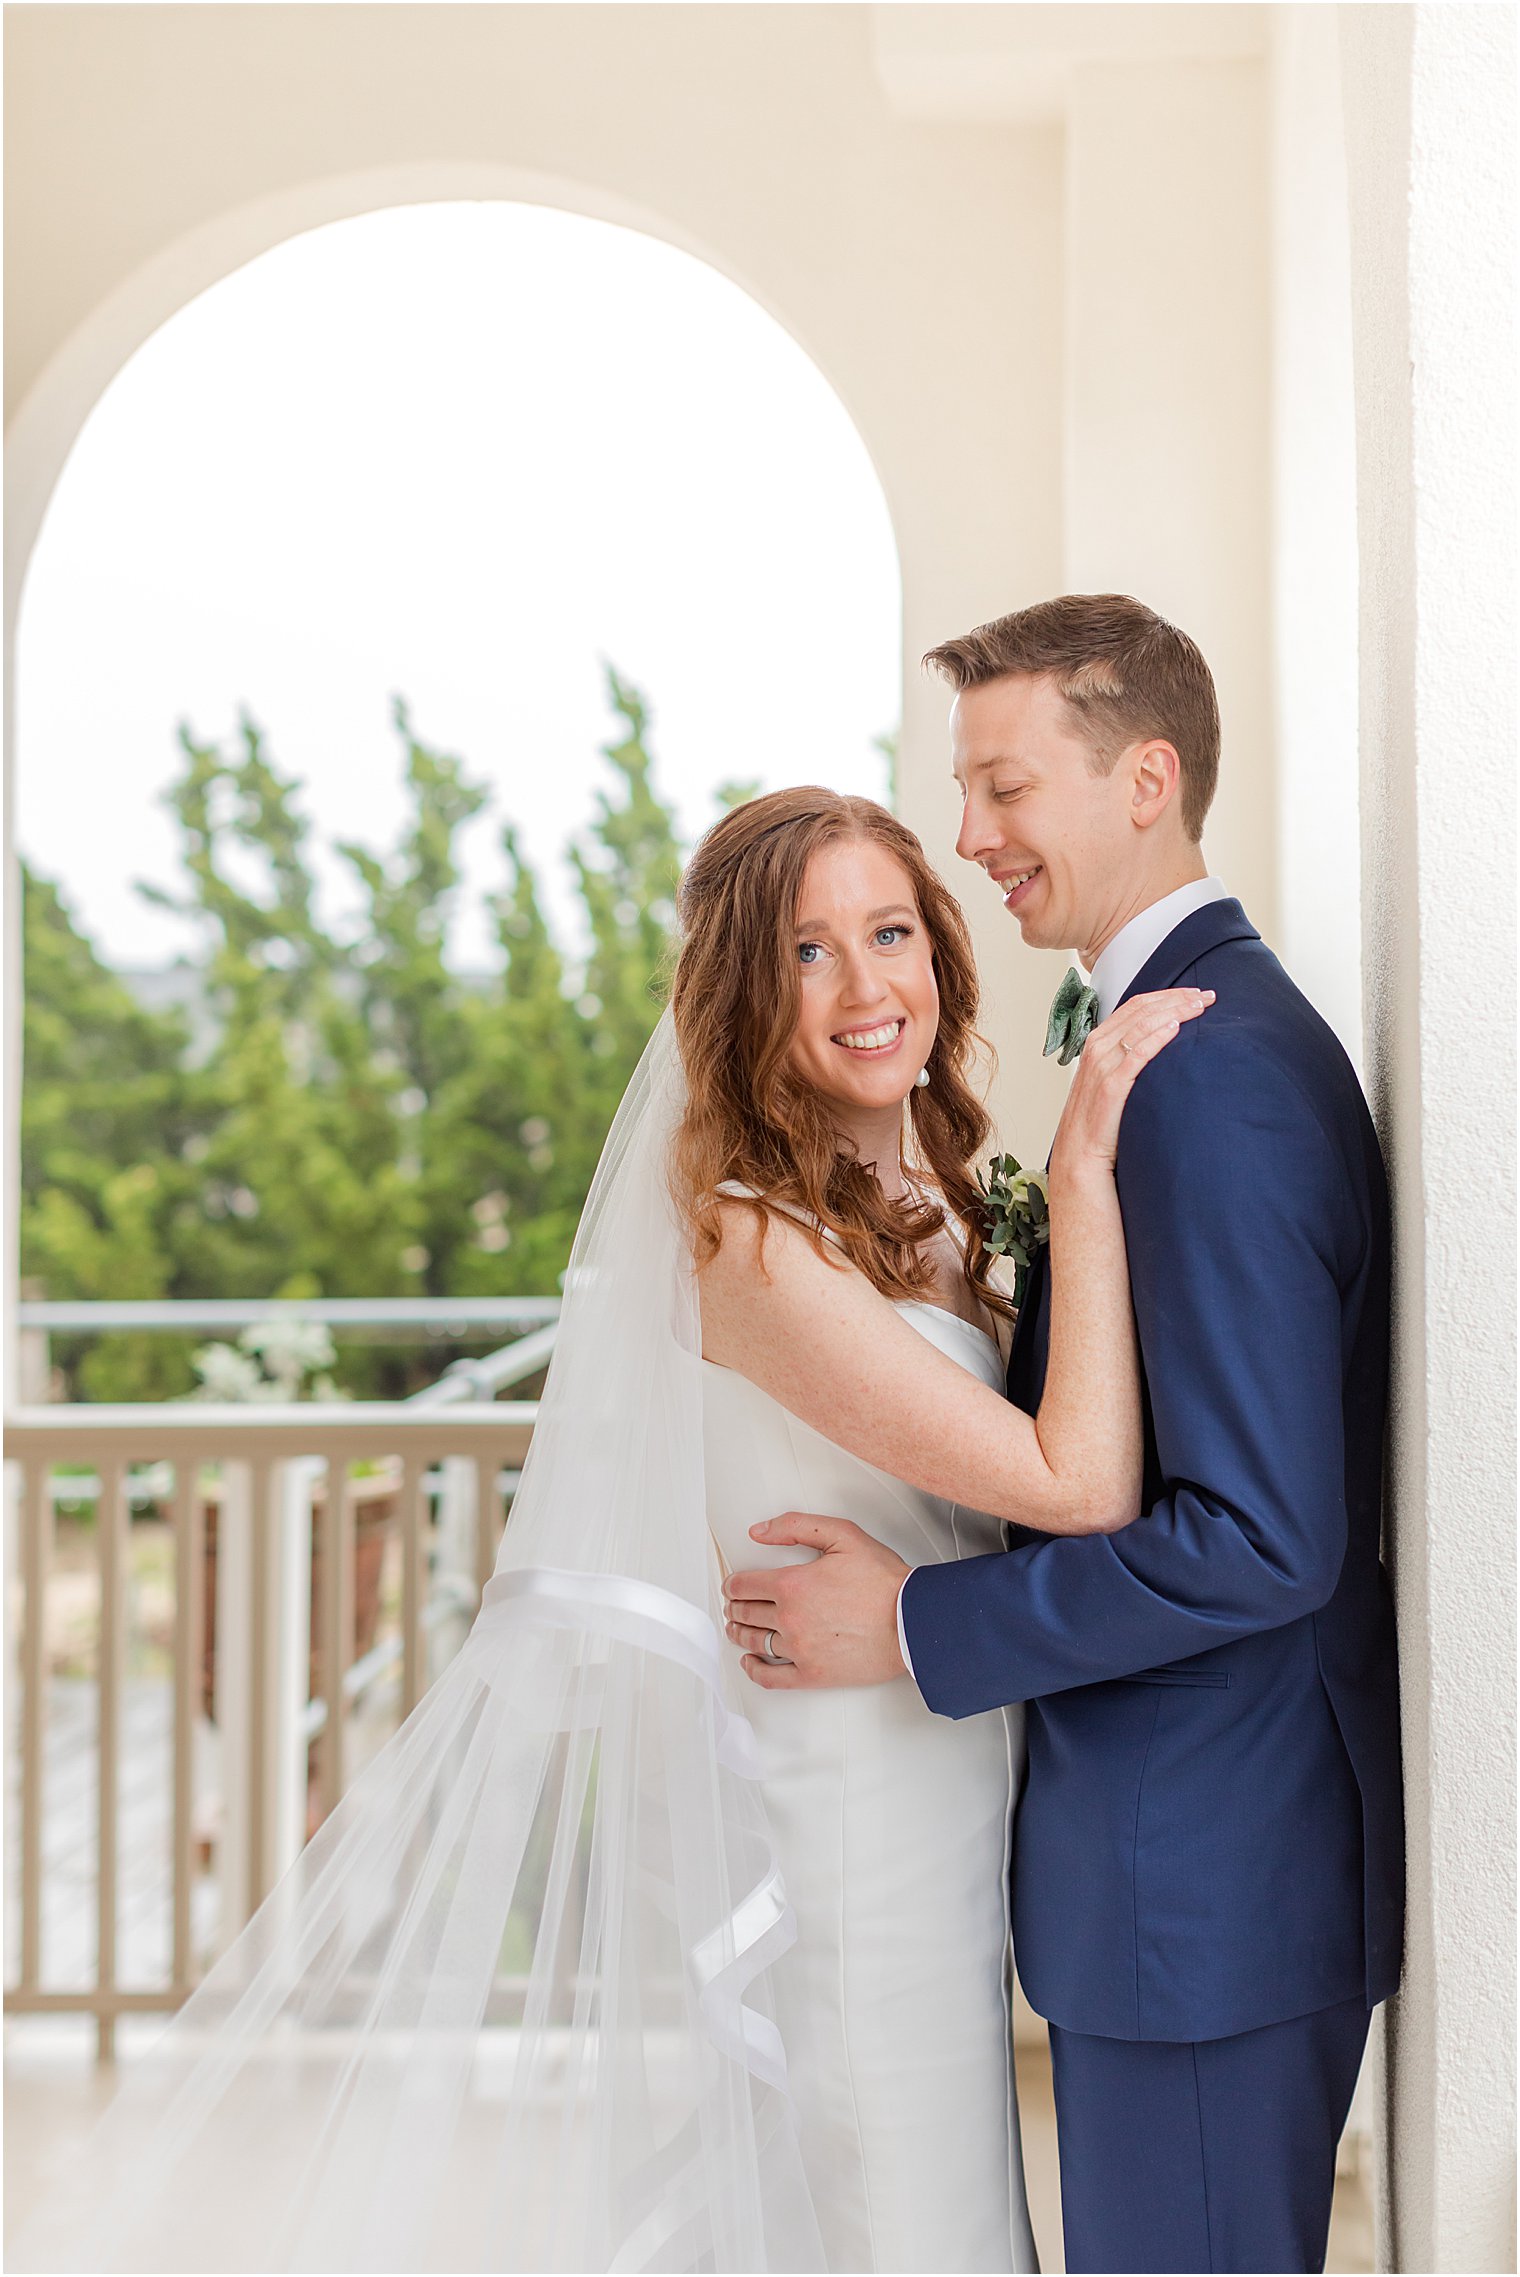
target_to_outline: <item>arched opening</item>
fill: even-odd
[[[398,162],[360,172],[314,176],[284,190],[246,200],[173,236],[100,298],[48,359],[8,420],[5,575],[7,640],[14,635],[18,603],[42,520],[61,473],[97,402],[142,346],[182,310],[257,258],[334,222],[442,204],[524,205],[549,214],[596,220],[686,254],[727,281],[790,335],[839,397],[874,461],[878,452],[847,386],[795,310],[783,306],[721,246],[696,235],[684,222],[600,183],[486,160]]]
[[[715,816],[723,787],[817,779],[884,796],[900,689],[900,590],[890,523],[866,450],[833,390],[788,332],[715,267],[622,222],[511,202],[430,198],[289,233],[147,325],[81,421],[29,545],[14,638],[18,847],[50,899],[27,983],[46,991],[55,1056],[30,1048],[22,1285],[35,1300],[551,1301],[590,1164],[650,1012],[638,968],[668,931],[675,853]],[[24,1389],[131,1402],[183,1397],[204,1321],[150,1343],[147,1329],[52,1352]],[[226,1921],[305,1825],[289,1763],[218,1860]],[[17,453],[35,505],[53,441],[108,333],[105,321],[18,421]],[[229,1509],[203,1618],[221,1676],[236,1654],[226,1611],[239,1514]],[[266,1674],[286,1713],[269,1758],[305,1751],[306,1647]],[[343,1390],[394,1398],[434,1384],[436,1352],[415,1380],[379,1347]],[[142,1609],[144,1477],[132,1470],[123,1563]],[[135,1061],[102,1068],[94,1128],[74,1111],[93,1038]],[[168,1919],[119,1960],[150,1981],[167,1970]],[[309,1510],[280,1518],[287,1571],[307,1570]],[[485,1529],[483,1471],[466,1480],[460,1536]],[[366,1636],[363,1567],[354,1576],[360,1661],[387,1641]],[[88,2005],[91,1959],[52,1953]],[[202,1381],[236,1395],[230,1323],[219,1373]],[[296,1632],[309,1615],[301,1585],[282,1600]],[[538,978],[502,986],[519,946]],[[428,1188],[439,1196],[437,1231],[416,1216]]]
[[[735,791],[810,779],[884,796],[900,671],[898,579],[887,512],[863,446],[833,391],[786,331],[712,266],[618,223],[501,201],[441,202],[369,213],[303,233],[246,264],[178,311],[137,350],[91,411],[54,491],[31,559],[17,639],[16,781],[20,850],[94,952],[152,1011],[172,1002],[205,1038],[214,960],[238,934],[271,972],[309,957],[261,915],[294,893],[314,960],[384,967],[399,956],[397,905],[374,931],[399,863],[431,864],[426,906],[412,911],[458,979],[485,985],[511,954],[499,900],[514,892],[557,947],[562,995],[603,955],[571,838],[595,871],[610,855],[593,828],[600,798],[630,796],[604,746],[633,748],[673,856]],[[300,1241],[250,1270],[256,1293],[360,1294],[326,1285],[357,1261],[301,1259]],[[441,1295],[438,1240],[422,1233],[359,1275]],[[90,1281],[29,1208],[30,1273]],[[383,1046],[410,1100],[436,1092],[427,1052]],[[142,1278],[119,1296],[180,1293],[181,1270],[160,1252]],[[627,934],[647,882],[628,877],[609,923]],[[256,1183],[241,1171],[220,1181],[251,1221]],[[576,1201],[559,1196],[556,1256]],[[388,1033],[395,1007],[369,1006]]]
[[[886,786],[875,737],[895,726],[900,601],[887,512],[863,447],[829,386],[787,334],[717,271],[640,232],[536,206],[449,203],[390,210],[306,232],[244,266],[170,317],[132,356],[88,416],[54,492],[30,563],[17,646],[17,787],[22,847],[54,874],[78,863],[75,883],[119,953],[139,962],[168,947],[172,929],[131,891],[134,872],[167,884],[168,817],[149,827],[141,811],[179,715],[219,735],[246,703],[307,785],[315,824],[395,813],[396,774],[384,702],[405,695],[422,729],[489,768],[541,865],[553,859],[552,829],[585,808],[606,718],[597,656],[629,675],[656,708],[662,773],[689,835],[715,781],[826,779],[870,793]],[[83,788],[106,860],[93,876],[73,823]],[[144,860],[122,859],[137,832]]]
[[[7,446],[5,635],[7,702],[5,745],[8,788],[16,785],[17,623],[40,532],[63,474],[114,379],[130,376],[135,356],[223,281],[233,283],[267,253],[303,247],[330,223],[445,206],[482,213],[527,205],[549,222],[607,224],[607,236],[665,259],[746,310],[759,333],[786,350],[830,414],[860,477],[859,492],[881,527],[877,623],[895,643],[902,609],[894,546],[880,492],[865,471],[865,450],[877,461],[884,438],[870,439],[833,392],[842,384],[806,335],[816,317],[776,308],[775,280],[760,284],[728,250],[699,240],[687,222],[642,204],[606,184],[483,160],[392,163],[359,173],[315,175],[291,187],[232,205],[170,238],[97,301],[40,370],[10,421]],[[9,1004],[12,1013],[11,1098],[19,1100],[21,1009],[20,896],[14,895],[6,942]],[[4,1303],[12,1319],[18,1283],[17,1210],[12,1207],[5,1254]],[[6,1127],[6,1185],[14,1203],[19,1187],[19,1120],[14,1106]],[[873,736],[901,716],[901,683],[891,698],[871,705]],[[813,654],[819,629],[814,623],[795,655]],[[847,658],[838,652],[835,685],[849,686]],[[879,753],[865,760],[877,783],[886,777]],[[793,746],[794,716],[775,744]],[[7,800],[7,860],[16,857]],[[862,374],[845,378],[859,396]],[[809,550],[799,535],[793,562]],[[12,1398],[18,1389],[14,1368],[8,1378]],[[23,659],[21,682],[32,679]]]

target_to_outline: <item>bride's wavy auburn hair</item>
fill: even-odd
[[[699,1268],[722,1247],[724,1183],[750,1189],[763,1243],[771,1206],[795,1209],[834,1233],[845,1256],[889,1299],[922,1299],[934,1284],[924,1244],[944,1222],[938,1203],[888,1199],[875,1176],[844,1147],[826,1100],[789,1063],[802,1000],[795,932],[805,871],[818,850],[837,843],[872,841],[901,863],[930,942],[939,999],[938,1030],[928,1063],[929,1085],[909,1091],[903,1167],[925,1172],[964,1231],[964,1278],[980,1303],[1007,1316],[1013,1305],[991,1282],[982,1199],[969,1169],[990,1134],[990,1120],[967,1077],[974,1059],[991,1051],[975,1029],[979,985],[966,922],[954,897],[930,867],[916,836],[879,803],[816,787],[799,787],[761,796],[730,811],[704,835],[684,872],[678,898],[681,939],[670,998],[689,1099],[673,1145],[673,1193],[691,1228]],[[806,1226],[820,1254],[835,1262],[821,1232]]]

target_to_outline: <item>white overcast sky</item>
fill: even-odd
[[[385,848],[402,815],[400,756],[388,702],[403,693],[422,739],[457,752],[492,786],[492,807],[463,838],[468,890],[499,877],[499,820],[516,818],[562,919],[571,908],[560,853],[610,772],[595,754],[611,731],[598,659],[609,657],[651,700],[658,778],[690,837],[713,816],[713,786],[733,776],[885,794],[885,767],[871,740],[898,721],[900,588],[887,511],[861,442],[826,382],[791,338],[730,281],[667,245],[587,218],[500,203],[408,208],[330,225],[272,250],[180,312],[139,350],[93,411],[52,500],[24,590],[16,679],[19,837],[28,860],[64,885],[76,918],[112,961],[155,965],[193,947],[185,925],[141,902],[132,880],[177,884],[174,827],[159,798],[175,771],[177,722],[224,739],[243,705],[264,726],[276,761],[301,779],[318,846],[342,836]],[[485,928],[469,918],[450,937],[459,962],[489,961]],[[318,863],[331,915],[353,905],[340,864]]]

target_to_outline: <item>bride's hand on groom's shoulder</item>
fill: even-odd
[[[1215,991],[1179,987],[1129,999],[1094,1028],[1082,1052],[1057,1131],[1051,1158],[1051,1179],[1065,1180],[1093,1173],[1108,1177],[1115,1166],[1119,1130],[1125,1104],[1141,1071],[1169,1045],[1185,1025],[1199,1018],[1215,1000]]]
[[[753,1538],[769,1546],[804,1546],[820,1553],[806,1563],[731,1574],[724,1585],[728,1614],[725,1633],[742,1650],[744,1674],[764,1689],[777,1690],[873,1685],[905,1675],[897,1632],[897,1599],[910,1566],[851,1521],[805,1513],[789,1512],[750,1529]]]

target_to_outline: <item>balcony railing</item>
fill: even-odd
[[[13,2013],[89,2013],[106,2056],[122,2013],[173,2008],[189,1994],[203,1966],[196,1897],[206,1827],[197,1821],[198,1762],[207,1755],[203,1692],[207,1644],[213,1645],[220,1814],[213,1840],[221,1898],[214,1948],[222,1947],[272,1887],[316,1822],[334,1807],[355,1769],[356,1714],[379,1678],[387,1676],[403,1718],[460,1640],[491,1569],[537,1407],[479,1395],[544,1366],[553,1326],[543,1325],[489,1362],[466,1361],[426,1393],[402,1403],[81,1405],[22,1406],[9,1417],[6,1452],[13,1485],[12,1637],[20,1642],[6,1669],[22,1695],[10,1795],[19,1837],[19,1956],[4,2004]],[[141,1761],[125,1793],[124,1729],[134,1502],[167,1508],[174,1581],[164,1796],[154,1806],[168,1826],[167,1965],[152,1982],[136,1981],[131,1938],[123,1942],[123,1800],[141,1807]],[[94,1949],[77,1951],[65,1985],[48,1965],[49,1875],[48,1718],[50,1683],[47,1606],[60,1502],[93,1504],[98,1626],[94,1654],[94,1811],[79,1764],[70,1765],[66,1861],[77,1884],[89,1817],[94,1817]],[[355,1543],[383,1501],[396,1626],[361,1654],[355,1640]],[[141,1901],[141,1860],[133,1868],[134,1905]],[[553,1301],[536,1309],[536,1324],[552,1320]]]

